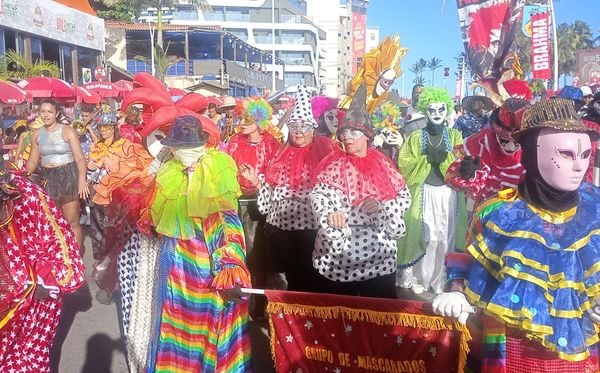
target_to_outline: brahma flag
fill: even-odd
[[[505,71],[511,70],[514,57],[514,43],[519,27],[525,0],[457,0],[457,5],[462,36],[471,72],[474,81],[480,81],[486,79],[499,79]]]
[[[447,373],[462,372],[465,365],[470,335],[466,327],[459,323],[433,314],[429,304],[411,301],[335,295],[265,290],[269,302],[267,309],[270,317],[271,347],[277,372],[294,373],[327,372],[331,373],[374,372],[392,373],[411,372]]]

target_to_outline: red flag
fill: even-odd
[[[504,72],[511,69],[514,57],[514,43],[520,23],[524,1],[516,0],[457,0],[457,5],[463,41],[468,58],[469,65],[474,81],[486,79],[499,79]]]
[[[289,373],[330,372],[334,373],[367,372],[462,372],[468,350],[467,341],[471,339],[468,330],[459,323],[433,314],[430,305],[425,303],[392,299],[382,299],[322,294],[276,291],[266,291],[271,329],[271,347],[277,371]]]
[[[534,79],[551,79],[552,75],[551,64],[551,50],[549,34],[550,17],[548,13],[537,13],[531,15],[532,35],[532,57],[531,64]]]

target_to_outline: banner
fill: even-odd
[[[532,57],[531,62],[533,78],[536,79],[552,79],[551,58],[550,35],[549,31],[550,19],[549,13],[537,13],[531,14],[532,34]]]
[[[358,13],[352,13],[352,74],[355,74],[360,63],[362,58],[366,51],[366,14]]]
[[[514,43],[520,24],[524,4],[524,0],[457,0],[457,4],[462,37],[467,55],[470,68],[474,82],[484,79],[499,79],[505,71],[511,70],[514,57]]]
[[[392,299],[382,299],[266,290],[271,332],[271,348],[277,372],[309,373],[316,372],[347,373],[369,373],[434,372],[447,373],[463,371],[468,349],[467,342],[471,338],[467,328],[457,322],[433,314],[430,305],[425,303]]]
[[[600,48],[593,48],[595,49],[576,50],[576,70],[575,77],[579,78],[578,85],[595,85],[600,84]]]

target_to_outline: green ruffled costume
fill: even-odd
[[[197,234],[194,223],[214,212],[238,210],[237,198],[242,194],[237,179],[237,168],[235,163],[229,155],[213,149],[208,149],[206,154],[195,167],[195,171],[189,175],[184,171],[185,167],[180,161],[173,159],[165,163],[160,169],[156,177],[157,184],[161,186],[157,191],[154,197],[151,210],[152,220],[157,232],[166,236],[188,240],[194,238]],[[188,177],[191,178],[188,184]]]
[[[398,158],[399,169],[405,180],[412,196],[411,205],[405,215],[406,235],[398,241],[398,266],[407,267],[412,265],[425,254],[427,244],[424,239],[423,228],[423,216],[422,212],[423,202],[423,189],[424,183],[431,170],[431,165],[427,160],[424,150],[426,146],[424,142],[424,129],[411,133],[400,150]],[[462,250],[465,246],[465,235],[467,224],[465,204],[465,196],[459,192],[455,230],[455,246]],[[456,146],[463,143],[462,135],[456,130],[446,127],[444,136],[448,152],[446,159],[440,166],[441,173],[445,175],[449,167],[456,159],[452,149]]]

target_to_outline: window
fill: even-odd
[[[225,20],[228,21],[234,21],[249,22],[250,20],[249,9],[231,10],[228,8],[226,11],[225,16]]]
[[[305,84],[304,76],[303,73],[286,73],[284,74],[285,78],[285,84],[288,85],[300,85]]]
[[[243,29],[226,29],[226,31],[234,35],[240,39],[244,41],[247,41],[248,39],[248,34],[247,30]]]
[[[33,62],[39,61],[44,59],[41,40],[38,38],[31,38],[31,57]]]
[[[269,44],[272,42],[272,34],[271,30],[260,30],[258,29],[253,31],[255,41],[256,43]]]
[[[181,20],[198,20],[198,11],[193,7],[179,5],[176,9],[175,15],[176,19]]]

